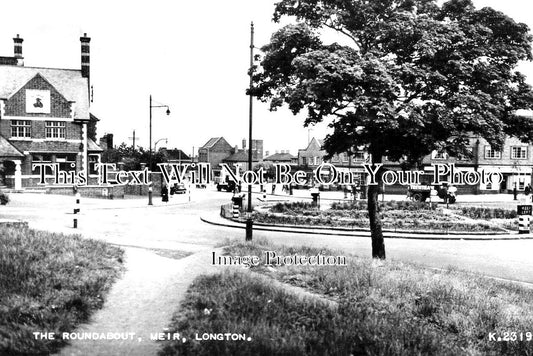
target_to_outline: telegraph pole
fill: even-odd
[[[138,139],[138,137],[136,137],[136,134],[134,129],[133,131],[133,135],[134,136],[130,137],[127,138],[132,139],[133,143],[132,145],[133,149],[134,150],[135,150],[136,144],[136,139]]]
[[[253,42],[254,38],[254,26],[252,21],[251,26],[250,55],[250,66],[249,75],[250,79],[249,88],[249,135],[248,142],[249,140],[248,149],[248,170],[252,170],[252,125],[253,109],[252,111],[253,103],[252,89],[253,87],[253,52],[254,46]],[[246,218],[246,234],[245,241],[252,241],[253,230],[252,209],[252,187],[250,183],[248,186],[248,204]]]

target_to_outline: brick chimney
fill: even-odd
[[[88,79],[88,86],[90,90],[90,42],[91,38],[86,36],[88,35],[85,32],[83,36],[84,37],[80,37],[81,47],[81,69],[82,77]]]
[[[246,150],[246,139],[242,139],[242,149],[245,150]]]
[[[13,38],[14,42],[14,56],[17,60],[17,65],[22,66],[24,65],[23,61],[22,48],[23,39],[19,37],[19,33],[18,35],[17,33],[16,38]]]

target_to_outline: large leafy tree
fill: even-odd
[[[263,47],[264,55],[254,74],[255,86],[251,93],[270,104],[272,110],[286,104],[295,115],[306,108],[305,126],[328,119],[333,130],[323,142],[328,154],[350,151],[354,146],[365,146],[375,163],[380,163],[384,155],[389,159],[416,162],[434,150],[446,150],[450,155],[467,154],[468,138],[473,135],[484,137],[496,150],[502,146],[507,135],[530,141],[533,137],[533,121],[516,114],[517,109],[533,109],[533,92],[522,74],[516,71],[518,62],[532,59],[531,38],[528,27],[491,8],[475,9],[471,0],[452,0],[440,6],[433,0],[282,0],[275,6],[274,21],[284,16],[296,17],[296,24],[285,26],[272,35],[270,43]],[[379,186],[368,186],[368,204],[372,241],[372,255],[376,258],[386,258],[377,201]],[[323,38],[332,31],[345,39],[328,45]]]

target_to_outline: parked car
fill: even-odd
[[[185,194],[187,191],[185,184],[181,183],[175,183],[171,188],[170,194]]]

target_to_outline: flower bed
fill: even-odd
[[[511,210],[468,207],[470,208],[438,209],[435,204],[405,201],[392,201],[388,202],[380,202],[379,208],[384,230],[407,230],[461,232],[469,231],[482,232],[503,232],[517,229],[516,212]],[[330,210],[320,211],[310,203],[301,202],[291,203],[279,203],[273,206],[266,212],[256,212],[254,220],[260,223],[275,224],[359,228],[369,228],[369,223],[366,202],[362,201],[350,202],[333,203]]]

